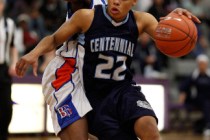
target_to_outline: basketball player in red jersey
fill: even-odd
[[[16,71],[19,76],[23,76],[25,72],[29,65],[32,65],[34,69],[34,73],[36,74],[36,70],[37,58],[44,53],[51,50],[64,41],[70,36],[72,36],[78,33],[85,33],[95,27],[91,26],[92,20],[94,24],[101,20],[94,19],[94,10],[86,10],[81,10],[72,18],[66,23],[54,34],[43,39],[34,50],[30,53],[22,57],[22,58],[17,64]],[[111,29],[115,29],[116,26],[120,26],[124,24],[134,24],[133,28],[138,29],[133,32],[136,38],[137,33],[147,32],[149,34],[153,37],[153,31],[157,25],[157,21],[149,14],[134,12],[129,12],[130,8],[136,3],[136,0],[109,0],[109,5],[106,11],[98,13],[103,15],[102,17],[98,16],[96,18],[105,18],[104,14],[106,13],[107,18],[110,20],[110,16],[113,19],[111,23],[111,28],[108,28],[102,32],[104,28],[96,28],[102,30],[99,32],[95,31],[98,33],[104,33],[105,35],[112,32],[104,32]],[[151,108],[146,101],[140,102],[140,99],[136,107],[144,108],[148,115],[142,114],[141,119],[139,114],[133,118],[135,119],[131,121],[129,127],[132,125],[133,129],[129,129],[129,132],[122,133],[121,131],[117,132],[117,131],[122,129],[121,126],[113,126],[117,129],[112,130],[113,125],[109,126],[112,129],[106,129],[106,131],[101,131],[105,127],[101,125],[93,125],[100,131],[97,135],[101,138],[98,139],[105,139],[107,140],[111,138],[120,139],[136,139],[136,135],[144,140],[158,140],[159,136],[157,128],[155,119],[154,114]],[[79,82],[71,79],[74,75],[75,69],[73,69],[78,62],[73,58],[76,58],[78,52],[76,48],[76,51],[71,51],[73,57],[68,57],[64,63],[59,68],[56,72],[56,77],[59,78],[65,71],[66,68],[67,70],[64,77],[62,77],[57,81],[51,83],[55,91],[52,92],[53,96],[49,95],[45,95],[49,104],[53,101],[54,96],[56,96],[56,100],[63,97],[60,97],[63,95],[57,95],[53,92],[59,91],[62,87],[64,90],[67,83],[71,84],[73,89],[77,88],[74,83]],[[72,103],[75,107],[75,101],[69,102],[73,99],[74,93],[72,94],[61,103],[66,102],[60,106],[56,109],[57,103],[51,111],[54,109],[57,111],[58,123],[63,118],[74,117],[73,113],[75,109],[72,107]],[[108,74],[104,74],[103,71],[98,71],[95,76],[100,79],[105,77],[107,79],[111,76]],[[182,9],[178,9],[172,12],[178,12],[184,12],[184,13],[199,22],[197,18],[193,16],[189,12]],[[123,81],[125,77],[115,73],[113,78],[119,81],[119,80]],[[112,118],[114,116],[108,116],[109,123],[115,123],[114,119],[118,119],[119,122],[119,116]],[[94,40],[87,40],[87,44],[97,45],[98,41],[93,39]],[[129,57],[132,56],[132,52],[133,48],[128,50],[120,53],[126,53]],[[109,60],[112,64],[112,59],[108,57],[103,55],[99,55],[101,59]],[[98,53],[98,47],[96,46],[95,48],[91,48],[91,51]],[[110,9],[110,5],[113,6],[113,5],[117,6],[122,5],[119,9],[115,8]],[[124,56],[118,57],[117,61],[124,61]],[[112,37],[113,44],[115,40],[119,40],[119,37]],[[110,67],[97,67],[100,69],[110,69]],[[87,75],[92,73],[94,71],[87,71],[87,73],[82,72]],[[97,103],[99,108],[103,102],[98,101]],[[130,42],[131,46],[128,47],[132,48],[135,43]],[[141,95],[138,90],[132,90],[132,92],[137,92]],[[127,67],[127,63],[122,63],[123,66]],[[53,67],[57,67],[56,63],[53,63]],[[65,51],[61,51],[60,54],[65,54]],[[115,33],[114,36],[122,34],[119,33]],[[130,33],[126,28],[125,33]],[[122,41],[124,41],[124,46],[126,40],[122,38]],[[131,85],[126,85],[133,88],[136,88]],[[119,47],[115,50],[120,52]],[[105,92],[101,90],[96,93]],[[98,118],[91,121],[98,121]],[[110,27],[110,22],[106,21],[109,25]],[[73,48],[72,47],[67,48],[70,50]],[[125,22],[129,19],[129,23]],[[136,26],[134,22],[132,22],[136,20]],[[115,53],[111,53],[112,55],[116,55]],[[91,69],[94,65],[90,65]],[[91,79],[93,75],[89,75]],[[100,110],[96,109],[96,113]],[[92,36],[87,36],[91,39]],[[109,36],[105,36],[102,40],[107,37]],[[63,80],[66,80],[63,85]],[[106,108],[107,111],[111,108]],[[110,111],[116,107],[114,106]],[[80,22],[82,18],[83,22]],[[114,46],[110,46],[110,50],[111,48]],[[105,48],[99,48],[103,50]],[[101,115],[107,115],[106,113]],[[98,59],[93,59],[94,61]],[[101,8],[98,9],[101,11]],[[131,14],[131,17],[128,16]],[[91,82],[88,84],[92,84]],[[97,131],[93,131],[94,133]],[[82,42],[79,43],[83,44]]]
[[[85,95],[80,78],[78,66],[79,62],[78,60],[77,35],[75,35],[72,37],[67,39],[63,46],[56,51],[56,57],[49,63],[44,72],[42,80],[42,87],[45,100],[49,107],[51,114],[52,121],[55,134],[61,138],[61,140],[88,140],[88,133],[87,122],[85,116],[92,108],[90,104]],[[93,8],[96,4],[106,4],[105,0],[65,0],[67,3],[67,11],[66,20],[69,20],[74,12],[82,8],[89,9]],[[90,140],[90,134],[89,137]]]
[[[78,57],[77,39],[77,35],[75,35],[70,38],[65,42],[63,46],[56,51],[56,56],[48,65],[44,72],[42,80],[43,92],[46,102],[49,106],[51,113],[52,120],[55,133],[57,135],[63,140],[88,140],[88,131],[86,118],[84,117],[92,108],[90,104],[85,95],[80,78],[78,66],[79,62]],[[105,0],[67,0],[67,13],[66,20],[69,20],[74,12],[82,8],[89,9],[93,8],[96,4],[106,4]],[[92,138],[89,134],[89,139]]]

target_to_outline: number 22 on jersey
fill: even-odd
[[[123,72],[127,69],[126,65],[126,61],[127,57],[125,56],[117,56],[116,61],[113,56],[108,56],[101,54],[99,54],[99,59],[102,59],[106,61],[106,63],[102,63],[97,65],[96,68],[95,74],[95,78],[106,79],[111,79],[117,81],[119,81],[124,80],[125,76],[125,74],[120,74]],[[121,63],[121,65],[114,69],[113,72],[107,73],[103,72],[106,70],[111,70],[117,63]]]

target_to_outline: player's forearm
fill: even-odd
[[[59,45],[61,44],[57,44],[55,40],[53,35],[49,35],[51,36],[47,36],[40,41],[37,46],[33,49],[31,53],[32,53],[36,56],[38,57],[47,53],[53,50]]]

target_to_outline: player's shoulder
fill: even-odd
[[[136,20],[137,25],[139,25],[143,28],[146,27],[152,23],[156,22],[157,21],[154,16],[149,13],[145,12],[138,11],[134,11],[134,16]]]
[[[143,20],[141,21],[149,20],[154,18],[154,16],[147,12],[137,11],[134,10],[133,13],[134,13],[134,17],[138,20]]]
[[[88,30],[93,20],[94,16],[94,9],[81,9],[77,11],[76,11],[72,17],[71,19],[74,21],[75,21],[75,22],[78,26],[82,28],[82,32],[84,32]]]
[[[74,14],[74,16],[75,16],[79,18],[85,17],[88,18],[89,16],[93,16],[94,14],[94,9],[81,9],[77,10]]]
[[[77,20],[80,22],[81,22],[81,20],[85,22],[89,20],[93,20],[92,19],[94,15],[94,9],[80,9],[78,10],[73,14],[72,19]]]

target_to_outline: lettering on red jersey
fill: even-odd
[[[68,106],[70,105],[63,105],[62,107],[58,108],[58,111],[61,117],[62,118],[66,117],[70,117],[72,113],[72,109]]]

